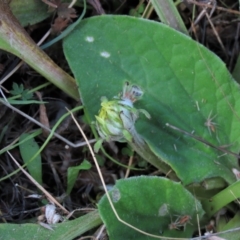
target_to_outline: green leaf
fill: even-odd
[[[225,239],[238,240],[239,240],[239,234],[240,232],[239,228],[240,216],[240,212],[238,211],[230,221],[229,219],[229,221],[221,230],[220,228],[218,232],[222,231],[231,230],[227,233],[223,234],[219,234],[218,236]],[[238,228],[238,230],[236,231],[230,231],[236,228]]]
[[[228,187],[218,193],[210,198],[211,199],[203,200],[202,202],[204,209],[208,215],[210,218],[220,210],[226,206],[231,202],[236,200],[236,199],[240,198],[240,194],[239,189],[240,185],[240,181],[237,181]]]
[[[20,0],[22,1],[16,0],[11,0],[10,5],[10,7],[15,17],[18,19],[22,26],[26,27],[24,26],[32,25],[41,21],[45,19],[50,16],[50,14],[47,10],[47,5],[42,2],[43,1],[29,0]]]
[[[77,166],[71,167],[68,168],[67,177],[68,181],[67,186],[67,194],[71,194],[70,193],[73,187],[78,176],[80,170],[89,170],[92,166],[90,162],[86,160],[84,160],[81,164]]]
[[[93,211],[83,216],[78,218],[71,221],[68,221],[51,226],[54,231],[52,231],[40,226],[39,224],[10,224],[6,223],[0,224],[0,229],[1,235],[0,239],[23,240],[28,239],[47,240],[45,239],[52,240],[71,240],[75,238],[97,226],[101,224],[101,220],[98,211]]]
[[[22,99],[25,100],[29,100],[33,97],[33,93],[31,92],[28,91],[30,90],[24,90],[21,95],[22,95]]]
[[[19,141],[23,141],[24,142],[19,145],[20,153],[24,162],[24,163],[28,163],[27,168],[31,176],[40,184],[42,184],[42,162],[41,157],[39,154],[30,162],[29,163],[28,162],[36,153],[39,149],[39,147],[37,143],[34,138],[32,138],[26,141],[24,141],[25,139],[31,136],[29,135],[31,134],[25,134],[25,133],[21,135]]]
[[[129,15],[136,17],[141,17],[141,15],[142,15],[144,11],[146,6],[145,5],[143,2],[142,4],[138,5],[136,9],[132,9],[129,11]]]
[[[97,153],[98,153],[99,150],[102,146],[103,140],[102,139],[98,139],[94,145],[94,152]]]
[[[155,177],[149,177],[141,176],[117,181],[117,182],[113,189],[109,192],[114,206],[117,212],[122,219],[128,223],[146,232],[157,235],[176,237],[191,237],[193,232],[197,229],[197,213],[200,220],[204,213],[200,203],[179,183],[173,182],[165,178]],[[134,239],[142,240],[149,239],[157,239],[155,238],[147,237],[143,234],[139,233],[118,221],[111,208],[106,196],[105,194],[98,205],[100,214],[107,229],[110,239],[118,240],[127,239],[129,240]],[[179,230],[169,229],[169,225],[184,216],[192,217],[185,226],[185,230],[179,226]]]
[[[17,95],[21,95],[21,96],[23,100],[28,100],[32,98],[33,97],[33,93],[32,92],[28,92],[30,91],[26,89],[25,90],[23,84],[18,84],[14,82],[12,88],[13,90],[8,91],[11,93],[11,94],[16,96]]]
[[[193,138],[166,126],[167,123],[200,137],[216,146],[227,146],[227,150],[238,152],[240,145],[240,130],[239,126],[240,112],[240,96],[238,83],[234,82],[224,64],[218,57],[190,38],[162,24],[147,20],[123,16],[96,16],[82,21],[74,32],[64,40],[64,50],[66,57],[78,84],[89,122],[93,121],[100,108],[100,98],[105,95],[109,100],[122,91],[123,84],[127,80],[140,86],[145,92],[143,98],[134,107],[144,109],[151,114],[151,120],[147,119],[142,115],[136,124],[138,132],[145,140],[153,152],[173,169],[185,185],[195,182],[200,182],[207,178],[221,177],[229,183],[235,182],[235,177],[232,172],[231,168],[237,168],[237,159],[230,155],[225,155],[221,152],[204,144]],[[216,117],[212,121],[216,123],[213,130],[205,125],[210,113]]]
[[[8,91],[13,95],[18,95],[22,94],[22,93],[24,90],[23,84],[17,84],[15,81],[12,86],[12,88],[13,90]]]

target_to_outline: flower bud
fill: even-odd
[[[134,125],[139,116],[139,112],[145,113],[146,117],[150,118],[150,116],[145,110],[139,109],[134,108],[133,103],[137,100],[141,98],[144,92],[137,86],[126,83],[120,96],[114,97],[114,100],[108,101],[106,97],[101,98],[101,108],[98,116],[95,116],[97,121],[96,120],[96,125],[98,132],[100,136],[103,140],[112,141],[117,141],[122,142],[131,141],[133,135],[136,131]]]

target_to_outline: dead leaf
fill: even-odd
[[[58,18],[59,17],[63,19],[68,19],[70,21],[75,18],[77,18],[76,11],[74,8],[68,8],[68,4],[67,3],[63,3],[59,5],[57,11]]]
[[[53,25],[52,26],[52,31],[50,31],[54,34],[58,34],[64,30],[69,24],[69,20],[67,19],[63,19],[59,17],[58,16],[55,20]]]

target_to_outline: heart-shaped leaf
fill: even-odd
[[[100,108],[100,99],[103,95],[110,99],[121,91],[123,85],[126,80],[138,85],[145,91],[143,98],[134,106],[147,110],[151,116],[150,121],[141,115],[136,124],[137,130],[143,137],[153,152],[165,162],[170,165],[184,184],[202,181],[207,178],[220,177],[224,178],[229,184],[236,180],[231,169],[238,166],[236,158],[230,155],[225,155],[221,152],[187,135],[167,127],[167,123],[200,137],[218,147],[224,146],[232,152],[237,152],[240,146],[240,130],[239,126],[240,106],[240,96],[238,84],[234,81],[223,63],[218,57],[190,38],[164,25],[152,21],[124,16],[108,16],[95,17],[82,21],[73,33],[64,40],[64,52],[77,81],[85,110],[90,122],[95,120],[95,116]]]

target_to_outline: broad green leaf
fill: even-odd
[[[26,27],[24,26],[32,25],[41,21],[45,19],[50,16],[50,12],[49,14],[47,5],[42,2],[43,1],[37,0],[20,0],[22,1],[16,0],[11,0],[10,5],[10,7],[15,17],[18,19],[22,26]]]
[[[30,134],[22,134],[20,137],[19,141],[23,141],[24,142],[19,145],[20,152],[24,163],[28,163],[27,165],[27,168],[31,176],[40,184],[42,184],[42,163],[41,156],[39,155],[37,155],[33,161],[29,162],[29,164],[28,162],[36,153],[39,149],[39,147],[37,143],[34,138],[28,139],[30,140],[25,141],[25,137],[26,138],[30,137]]]
[[[89,170],[92,166],[90,162],[86,160],[84,160],[80,165],[72,167],[69,167],[67,173],[67,182],[68,180],[67,187],[67,194],[71,194],[70,193],[73,187],[78,176],[80,170]]]
[[[29,224],[10,224],[6,223],[0,224],[0,230],[1,234],[0,239],[3,240],[7,239],[16,240],[34,239],[41,240],[57,240],[55,239],[62,240],[71,240],[75,238],[97,226],[101,224],[101,220],[98,211],[94,211],[85,215],[74,220],[52,225],[53,231],[47,229],[37,224],[27,223]]]
[[[147,110],[151,116],[150,120],[141,115],[136,124],[137,130],[143,137],[153,152],[165,162],[170,165],[185,185],[195,182],[200,182],[207,178],[221,177],[229,183],[235,182],[235,178],[231,169],[237,167],[236,157],[226,154],[194,139],[193,138],[166,126],[166,122],[199,137],[218,147],[225,146],[227,150],[238,152],[240,145],[240,100],[239,86],[231,77],[224,64],[218,57],[190,38],[162,24],[152,21],[124,16],[108,16],[95,17],[82,21],[74,32],[64,40],[64,52],[79,86],[80,95],[85,106],[85,110],[90,122],[95,121],[95,116],[100,108],[100,98],[105,95],[109,100],[122,91],[123,84],[126,80],[138,85],[143,89],[145,93],[142,99],[135,104],[136,107]],[[216,124],[207,128],[206,123],[207,119],[213,117]]]
[[[197,213],[200,220],[204,213],[200,203],[179,183],[173,182],[165,178],[155,177],[149,177],[141,176],[117,181],[116,185],[114,187],[109,193],[115,208],[121,219],[134,226],[146,232],[157,235],[176,237],[191,237],[193,233],[197,228]],[[127,239],[129,240],[134,239],[142,240],[149,239],[157,239],[155,238],[147,237],[144,235],[119,222],[115,216],[105,195],[98,204],[100,214],[107,229],[110,239],[118,240]],[[185,215],[192,218],[185,224],[185,230],[179,226],[179,230],[170,229],[170,225],[176,222]]]

